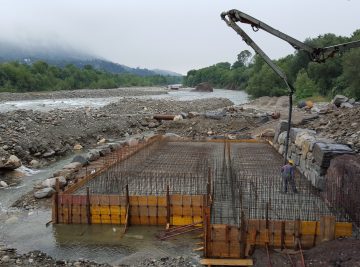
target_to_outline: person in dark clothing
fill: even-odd
[[[288,163],[281,168],[282,177],[283,187],[283,192],[286,193],[287,193],[287,188],[289,182],[290,184],[293,192],[296,193],[298,192],[295,183],[294,166],[294,162],[293,160],[289,160]]]

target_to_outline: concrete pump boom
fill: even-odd
[[[289,95],[289,112],[287,133],[285,151],[285,162],[287,161],[290,127],[291,129],[292,109],[292,98],[294,91],[294,87],[289,83],[286,75],[281,68],[277,66],[257,44],[248,36],[244,30],[238,26],[236,22],[250,24],[254,31],[261,29],[287,42],[297,50],[302,50],[308,53],[312,61],[320,63],[333,56],[337,53],[343,52],[352,48],[360,47],[360,40],[326,47],[320,48],[313,47],[275,29],[263,22],[240,11],[234,9],[221,14],[221,18],[226,22],[228,26],[234,29],[242,38],[246,43],[254,49],[256,53],[260,55],[265,61],[284,81],[288,89]]]

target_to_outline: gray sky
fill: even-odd
[[[252,51],[220,18],[220,12],[232,9],[238,9],[300,40],[330,32],[340,35],[348,36],[360,27],[360,0],[354,0],[210,0],[67,0],[0,0],[0,39],[28,44],[55,45],[62,45],[85,51],[131,67],[156,68],[171,70],[184,74],[191,69],[195,69],[226,61],[233,63],[238,53],[245,49]],[[264,32],[252,33],[250,25],[240,24],[273,59],[281,57],[294,52],[291,46]]]

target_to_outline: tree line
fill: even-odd
[[[337,55],[323,63],[315,63],[311,61],[307,53],[303,51],[297,51],[292,54],[274,61],[279,66],[283,69],[287,76],[290,83],[294,85],[296,92],[295,94],[297,99],[303,99],[316,96],[332,97],[337,94],[341,94],[360,99],[360,48],[355,48],[346,52],[340,56]],[[210,82],[214,87],[240,90],[244,90],[253,97],[268,96],[279,96],[287,94],[287,89],[282,79],[278,77],[260,56],[251,54],[247,49],[239,54],[236,61],[232,64],[225,62],[219,63],[212,66],[196,70],[190,70],[184,80],[184,84],[192,87],[201,82]],[[360,30],[356,30],[350,37],[344,37],[329,33],[312,39],[309,38],[304,42],[315,47],[323,47],[351,41],[360,40]]]
[[[71,64],[67,65],[63,68],[50,65],[42,61],[38,61],[30,65],[17,62],[9,62],[0,64],[0,92],[19,92],[42,91],[60,90],[89,89],[103,88],[103,89],[134,86],[154,86],[178,83],[182,83],[182,77],[157,75],[151,76],[140,76],[132,74],[116,74],[96,69],[90,65],[85,65],[82,69]]]

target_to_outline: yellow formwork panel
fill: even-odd
[[[90,210],[91,212],[91,214],[95,214],[97,215],[99,214],[104,215],[108,215],[112,214],[110,212],[110,207],[108,206],[92,206]]]
[[[202,217],[198,216],[190,217],[192,216],[172,216],[170,219],[171,225],[178,226],[186,225],[191,224],[202,221]],[[200,224],[199,226],[201,226]]]
[[[352,236],[352,225],[351,223],[341,222],[337,222],[335,226],[335,236],[336,238],[341,237],[347,237]]]
[[[301,234],[304,235],[315,235],[315,230],[316,228],[316,233],[317,235],[320,234],[320,224],[319,222],[311,221],[301,221]]]
[[[113,214],[117,214],[124,215],[126,214],[126,210],[125,207],[115,206],[110,206],[110,213]]]

